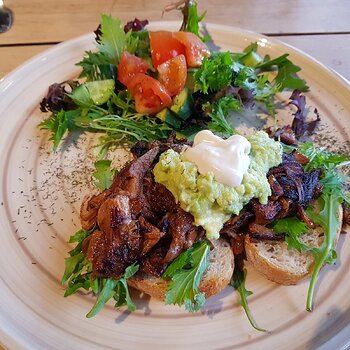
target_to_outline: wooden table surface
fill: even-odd
[[[218,23],[235,26],[273,36],[306,52],[350,80],[350,0],[298,0],[292,2],[288,0],[201,0],[199,6],[201,10],[207,9],[206,22]],[[165,14],[162,19],[162,8],[170,2],[166,0],[155,0],[151,1],[141,0],[59,0],[33,0],[29,1],[17,0],[6,0],[6,5],[13,10],[15,17],[14,25],[10,31],[0,35],[0,78],[33,56],[60,42],[94,30],[98,24],[101,13],[110,13],[115,16],[119,16],[122,21],[127,21],[135,17],[152,20],[173,20],[180,19],[180,14],[175,12]]]

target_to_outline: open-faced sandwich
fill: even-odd
[[[272,281],[283,284],[293,284],[311,275],[306,309],[312,310],[315,282],[322,265],[336,261],[335,249],[343,219],[342,203],[349,200],[343,189],[347,179],[338,171],[346,162],[346,157],[332,153],[305,141],[314,131],[321,119],[315,110],[315,120],[308,121],[304,98],[300,91],[307,89],[306,83],[295,74],[299,69],[284,55],[274,59],[259,57],[257,44],[252,44],[242,53],[214,53],[209,50],[198,31],[197,5],[187,2],[183,11],[185,20],[180,32],[148,32],[144,30],[145,21],[134,20],[122,29],[119,20],[103,15],[101,26],[96,33],[99,52],[88,52],[80,64],[85,82],[72,81],[53,85],[41,105],[42,110],[53,112],[40,126],[52,131],[55,150],[66,132],[76,129],[105,132],[101,139],[101,157],[113,146],[128,143],[134,158],[120,170],[112,169],[110,160],[97,160],[95,175],[98,190],[85,196],[80,212],[81,228],[69,241],[77,244],[66,260],[66,268],[62,282],[68,282],[66,296],[82,289],[96,293],[98,297],[88,317],[95,316],[109,299],[115,298],[117,307],[127,305],[130,311],[136,308],[129,294],[128,285],[170,304],[184,305],[190,311],[199,311],[207,298],[220,292],[228,285],[235,287],[246,302],[244,261],[248,260],[256,269]],[[275,93],[296,88],[290,99],[296,110],[291,125],[249,131],[243,137],[230,124],[232,114],[260,105],[272,114],[276,113],[274,103]]]

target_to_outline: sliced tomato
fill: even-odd
[[[128,88],[130,92],[133,96],[135,100],[135,108],[138,113],[147,114],[155,114],[167,107],[171,105],[172,101],[170,96],[163,85],[157,80],[143,73],[139,73],[134,76],[129,83]]]
[[[147,61],[125,51],[121,56],[120,61],[118,67],[118,80],[127,87],[132,78],[139,73],[146,73],[149,68]]]
[[[150,44],[152,58],[152,62],[155,69],[157,69],[158,65],[163,63],[174,57],[175,57],[181,54],[185,54],[185,46],[178,41],[178,40],[174,38],[172,32],[166,31],[156,31],[154,32],[149,32]]]
[[[190,32],[179,31],[173,33],[173,37],[185,46],[185,55],[188,67],[197,67],[201,66],[203,58],[210,56],[210,51],[206,45],[194,34]]]
[[[158,68],[159,75],[158,79],[164,86],[170,95],[170,96],[174,96],[179,94],[184,88],[186,82],[187,76],[187,66],[185,56],[181,54],[181,55],[175,57],[159,65]]]

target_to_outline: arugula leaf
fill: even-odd
[[[94,163],[95,169],[96,169],[93,175],[95,177],[97,181],[94,182],[95,185],[102,190],[104,190],[110,187],[112,183],[112,179],[115,173],[115,169],[111,169],[111,160],[99,160]]]
[[[67,297],[75,293],[77,290],[82,289],[89,291],[91,288],[92,283],[91,278],[91,273],[88,273],[84,274],[78,274],[74,279],[70,280],[67,287],[65,292],[64,297]]]
[[[322,193],[319,200],[321,208],[319,215],[313,215],[309,213],[310,217],[316,222],[321,225],[324,230],[324,242],[314,255],[315,257],[315,264],[311,275],[307,298],[306,307],[307,311],[312,311],[314,291],[318,275],[322,267],[326,263],[333,264],[336,258],[335,245],[338,227],[341,224],[337,215],[339,207],[343,200],[343,195],[335,190],[331,190],[330,192],[327,191]]]
[[[337,167],[341,166],[344,163],[348,161],[348,157],[345,155],[329,152],[323,147],[316,147],[312,142],[306,142],[298,146],[299,151],[305,155],[309,158],[309,162],[305,168],[307,172],[313,169],[317,169],[321,167],[333,171]]]
[[[319,272],[324,264],[334,264],[337,258],[337,254],[335,250],[335,244],[340,223],[338,215],[339,205],[344,201],[349,201],[349,196],[344,190],[345,184],[349,181],[347,177],[339,173],[338,169],[343,166],[349,164],[348,160],[346,156],[329,152],[322,147],[316,147],[309,142],[299,145],[298,150],[309,158],[309,163],[304,167],[306,171],[311,171],[315,169],[322,169],[322,173],[320,181],[323,187],[321,195],[318,199],[319,212],[315,212],[310,208],[307,209],[307,214],[315,223],[323,228],[324,236],[324,241],[320,247],[314,247],[308,246],[300,242],[298,238],[298,230],[302,233],[307,232],[307,227],[296,218],[289,218],[278,220],[273,228],[277,232],[285,232],[288,234],[286,238],[289,247],[292,247],[300,251],[304,250],[313,252],[314,258],[314,267],[311,276],[308,291],[306,306],[307,311],[312,311],[315,286]]]
[[[202,277],[208,265],[208,257],[210,249],[208,243],[204,241],[201,241],[194,244],[189,250],[181,253],[186,255],[186,259],[182,257],[175,259],[169,266],[163,276],[171,277],[171,281],[168,286],[165,300],[166,304],[177,304],[180,306],[184,304],[187,310],[191,312],[197,311],[204,305],[205,297],[199,290],[199,285]]]
[[[94,317],[96,315],[101,311],[106,303],[113,297],[115,293],[115,289],[118,281],[112,278],[107,278],[109,279],[105,279],[102,283],[102,289],[94,305],[91,310],[90,310],[86,316],[88,318]]]
[[[231,53],[227,52],[223,53],[219,52],[220,53],[214,53],[210,58],[204,58],[202,62],[202,66],[195,72],[194,76],[196,87],[204,93],[208,93],[210,91],[217,91],[231,84],[232,80],[233,61]]]
[[[237,132],[232,128],[227,119],[230,112],[236,111],[240,110],[241,106],[240,105],[240,101],[231,96],[226,96],[215,102],[212,107],[212,111],[208,113],[209,117],[211,118],[211,122],[207,125],[210,129],[216,132],[226,136],[231,136]]]
[[[245,89],[254,91],[256,88],[256,84],[257,76],[255,73],[254,69],[251,67],[245,66],[239,63],[240,62],[235,62],[234,67],[235,76],[233,85],[236,86],[241,87]]]
[[[61,281],[62,285],[63,284],[75,273],[80,273],[83,268],[85,264],[85,258],[84,254],[81,252],[77,254],[69,257],[65,259],[65,271]]]
[[[315,169],[321,169],[323,170],[320,181],[323,186],[323,193],[336,194],[344,201],[349,202],[349,195],[344,191],[345,185],[349,181],[349,177],[344,175],[339,172],[339,169],[344,166],[349,165],[349,160],[346,155],[338,154],[332,152],[328,152],[324,147],[315,147],[311,142],[300,144],[298,148],[300,152],[309,158],[309,163],[305,167],[306,172]]]
[[[240,270],[239,268],[235,268],[234,271],[233,277],[230,283],[232,287],[238,291],[240,295],[240,300],[239,302],[242,306],[250,323],[254,329],[255,329],[262,332],[266,332],[267,330],[257,327],[257,326],[252,317],[249,309],[248,304],[247,298],[254,293],[251,293],[253,292],[247,290],[245,286],[247,271],[246,269]]]
[[[126,268],[125,272],[123,277],[118,280],[114,279],[115,278],[102,279],[102,288],[94,305],[86,316],[88,318],[94,317],[96,315],[101,311],[106,303],[113,297],[116,301],[115,307],[127,305],[129,311],[135,311],[136,307],[131,298],[129,293],[128,286],[126,280],[132,276],[138,271],[139,267],[140,266],[135,263]]]
[[[275,83],[280,85],[282,89],[288,89],[295,90],[306,91],[310,88],[306,84],[305,80],[299,78],[296,73],[300,71],[301,68],[292,63],[290,60],[286,59],[283,65],[280,65],[278,69],[278,73],[274,81]]]
[[[168,277],[170,278],[179,270],[183,269],[190,259],[190,250],[185,250],[168,266],[166,270],[163,274],[162,277],[164,278]]]
[[[134,311],[136,307],[130,296],[127,283],[127,279],[134,275],[138,270],[140,266],[135,263],[127,267],[125,270],[124,276],[118,280],[111,278],[94,278],[92,274],[92,265],[86,258],[82,250],[82,244],[85,238],[90,235],[93,231],[80,230],[70,237],[69,243],[77,243],[77,245],[74,249],[70,251],[70,257],[65,259],[65,271],[61,281],[62,285],[68,281],[68,285],[64,295],[66,297],[75,293],[78,289],[83,289],[87,291],[92,291],[99,296],[98,297],[94,305],[86,317],[94,317],[112,297],[118,302],[114,305],[117,307],[127,305],[129,311]]]
[[[298,77],[297,74],[301,69],[300,67],[296,65],[288,59],[289,54],[284,54],[274,59],[270,60],[268,56],[263,62],[255,66],[256,69],[265,70],[272,69],[275,65],[278,69],[278,73],[274,80],[275,85],[280,85],[281,90],[286,89],[298,90],[302,91],[306,91],[310,88],[306,84],[305,80]]]
[[[139,269],[139,265],[135,263],[126,268],[123,278],[119,279],[117,283],[117,293],[115,293],[114,298],[116,301],[115,307],[120,307],[126,305],[128,309],[128,310],[132,312],[136,310],[136,306],[132,300],[130,296],[127,283],[127,279],[131,277],[135,274],[136,274]]]
[[[299,236],[308,232],[309,230],[308,226],[304,222],[300,220],[296,217],[289,217],[281,219],[274,222],[273,226],[273,230],[277,233],[286,233],[285,240],[287,243],[289,249],[295,249],[301,252],[301,251],[310,250],[310,248],[304,244],[299,240]]]
[[[345,184],[349,181],[347,177],[339,173],[338,170],[340,167],[348,164],[347,157],[326,151],[324,148],[318,148],[310,143],[305,143],[299,146],[299,151],[307,156],[310,161],[305,167],[306,171],[310,171],[319,168],[323,170],[320,182],[323,186],[322,193],[318,200],[320,211],[318,214],[308,210],[307,212],[311,219],[323,228],[324,234],[324,240],[322,245],[317,249],[312,249],[315,259],[314,268],[310,279],[306,307],[307,311],[311,311],[313,307],[313,299],[315,286],[321,267],[326,263],[333,264],[336,258],[335,243],[338,229],[340,224],[338,216],[339,205],[344,201],[348,201],[349,197],[344,190]]]
[[[87,231],[87,230],[82,229],[78,231],[75,234],[70,236],[68,243],[81,243],[87,236],[91,234],[91,231]]]
[[[39,126],[42,129],[46,129],[51,131],[51,136],[49,140],[53,142],[53,150],[56,151],[58,147],[61,140],[67,131],[71,131],[75,128],[74,123],[75,119],[81,112],[77,110],[72,110],[66,111],[62,110],[52,115],[40,123]]]
[[[71,236],[68,243],[77,243],[76,247],[69,252],[70,257],[65,259],[65,270],[61,282],[63,284],[69,281],[67,290],[65,296],[69,295],[73,293],[81,287],[88,290],[86,282],[89,278],[89,272],[91,272],[91,265],[86,259],[82,251],[82,243],[85,238],[90,235],[93,231],[88,231],[81,229]]]

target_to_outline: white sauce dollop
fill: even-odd
[[[251,147],[250,143],[245,137],[238,135],[234,135],[225,140],[215,135],[208,130],[201,131],[195,136],[193,146],[185,149],[182,153],[182,157],[196,165],[200,174],[205,175],[211,172],[214,176],[215,180],[221,183],[232,187],[236,187],[242,183],[243,177],[247,171],[250,163],[250,159],[249,155]]]

